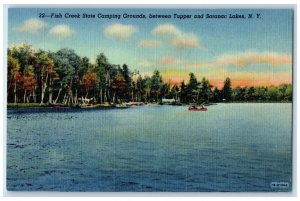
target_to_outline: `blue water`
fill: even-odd
[[[186,106],[144,106],[125,109],[93,110],[48,111],[41,108],[39,112],[26,109],[16,109],[8,110],[7,121],[7,189],[15,191],[134,191],[202,192],[210,191],[290,191],[292,174],[292,103],[282,103],[248,104],[220,104],[210,106],[206,112],[189,112]],[[271,182],[284,182],[288,184],[288,188],[271,188]]]

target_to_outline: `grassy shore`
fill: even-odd
[[[50,106],[46,104],[32,103],[7,103],[7,108],[24,108],[39,107],[48,107]]]
[[[49,104],[31,103],[7,103],[7,108],[42,108],[62,107],[79,108],[95,108],[99,107],[99,108],[103,107],[108,108],[106,107],[124,106],[123,104],[112,105],[108,103],[100,104],[90,104],[76,105],[72,106],[63,104]]]
[[[75,107],[77,106],[72,106],[61,104],[57,104],[53,105],[49,104],[31,103],[7,103],[7,108],[38,108],[45,107],[43,108],[48,107]],[[106,104],[95,104],[93,105],[83,105],[79,107],[108,107],[112,105]]]

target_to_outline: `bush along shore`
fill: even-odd
[[[188,104],[206,104],[222,102],[292,102],[292,85],[288,83],[284,83],[278,86],[258,86],[237,87],[233,88],[229,77],[224,80],[224,84],[222,88],[218,88],[212,85],[208,79],[204,77],[199,80],[193,72],[189,73],[189,80],[178,83],[170,83],[170,81],[165,81],[159,71],[155,70],[152,75],[146,76],[142,76],[138,71],[130,69],[128,65],[111,64],[106,56],[102,53],[96,56],[96,61],[93,65],[87,57],[80,57],[74,50],[65,48],[55,52],[40,50],[36,51],[30,44],[23,44],[8,49],[7,54],[7,96],[8,108],[25,107],[120,107],[126,107],[147,104],[171,104],[175,105]]]

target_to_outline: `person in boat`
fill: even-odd
[[[204,105],[201,105],[201,109],[204,109]]]

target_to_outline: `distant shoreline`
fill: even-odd
[[[111,108],[128,108],[133,107],[138,105],[131,105],[121,104],[113,105],[105,104],[85,105],[78,105],[74,106],[64,105],[51,105],[47,104],[31,103],[16,103],[18,104],[11,103],[7,103],[7,109],[24,108],[58,108],[56,109],[62,108],[81,109],[86,109],[95,108],[93,109],[100,108],[108,109]],[[274,102],[268,101],[249,101],[245,102],[241,101],[232,101],[230,102],[222,102],[203,104],[206,106],[208,106],[220,104],[245,103],[245,104],[250,103],[294,103],[290,101]],[[181,106],[188,106],[194,103],[177,105],[175,104],[169,104],[149,103],[148,104],[144,103],[142,104],[137,106],[145,106],[143,105],[151,106],[162,105]]]

